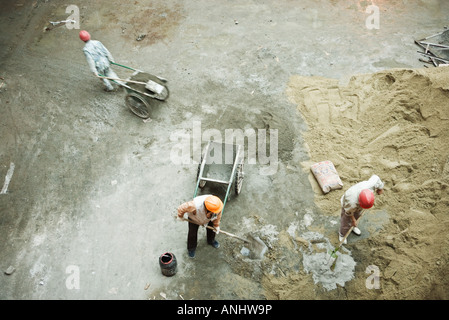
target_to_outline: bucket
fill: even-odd
[[[174,254],[169,252],[166,252],[159,257],[159,263],[161,270],[162,274],[169,277],[175,275],[177,271],[177,262],[176,258]]]

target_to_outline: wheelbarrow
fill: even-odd
[[[194,197],[197,196],[199,189],[203,189],[207,183],[220,184],[226,186],[226,193],[223,202],[222,214],[229,196],[232,186],[234,186],[234,190],[236,195],[240,194],[242,189],[244,175],[243,168],[244,157],[242,145],[235,144],[221,143],[213,141],[209,141],[205,148],[198,167],[196,189],[195,187]]]
[[[127,94],[125,97],[125,104],[134,114],[141,118],[146,119],[150,117],[153,108],[151,103],[153,99],[164,101],[169,97],[169,91],[167,85],[166,86],[167,80],[161,77],[156,76],[149,73],[126,66],[113,62],[110,63],[133,71],[135,72],[127,79],[123,79],[100,76],[99,77],[111,80],[125,88]]]
[[[223,202],[222,214],[223,214],[226,203],[230,195],[232,186],[236,195],[240,194],[242,189],[244,174],[243,170],[244,156],[243,146],[237,144],[221,143],[213,141],[209,141],[205,148],[198,166],[196,187],[193,198],[197,196],[199,189],[205,188],[206,184],[215,184],[224,185],[226,189],[226,193]],[[245,246],[249,251],[249,257],[252,259],[262,259],[268,248],[260,238],[251,234],[245,239],[229,232],[221,231],[219,232],[229,236],[241,240],[245,242]],[[207,226],[207,228],[214,230],[213,227]],[[189,220],[192,223],[196,223]]]

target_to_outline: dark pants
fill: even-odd
[[[348,232],[352,225],[352,220],[350,216],[346,215],[345,211],[342,207],[341,211],[341,215],[340,226],[339,232],[340,236],[345,236],[347,232]],[[357,221],[362,212],[362,210],[357,210],[359,211],[354,212],[354,216]]]
[[[189,231],[188,229],[187,249],[190,251],[191,250],[195,250],[197,246],[197,238],[199,225],[192,223],[188,222]],[[212,244],[214,242],[215,238],[215,232],[212,230],[207,228],[207,242],[208,244]],[[208,225],[213,227],[212,221],[209,221]]]

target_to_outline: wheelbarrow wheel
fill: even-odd
[[[236,195],[240,194],[241,192],[243,181],[244,176],[243,167],[243,158],[240,163],[238,165],[236,169],[235,176],[235,191]]]
[[[125,96],[125,102],[128,108],[136,115],[141,118],[146,119],[150,117],[151,107],[147,100],[140,95],[140,94],[132,92],[131,92]]]

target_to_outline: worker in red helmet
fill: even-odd
[[[90,69],[96,77],[103,76],[114,78],[118,78],[117,74],[112,70],[110,66],[110,62],[115,62],[111,54],[105,46],[99,41],[95,40],[91,40],[90,34],[86,30],[82,30],[78,33],[80,38],[85,44],[83,50],[87,60]],[[108,79],[102,78],[106,91],[115,91],[114,87]],[[120,84],[124,84],[118,80],[116,82]]]
[[[180,205],[177,210],[178,212],[178,218],[183,219],[185,214],[188,213],[188,219],[192,221],[188,223],[188,228],[187,248],[189,257],[194,259],[197,245],[197,236],[199,225],[207,226],[206,225],[213,227],[214,230],[207,228],[207,243],[215,248],[219,248],[219,243],[215,239],[215,235],[219,233],[220,229],[220,223],[224,204],[219,197],[212,195],[203,195],[195,197],[192,201],[186,202]]]
[[[339,240],[342,241],[344,237],[351,227],[354,226],[353,233],[360,236],[361,232],[357,225],[356,221],[360,216],[364,209],[370,209],[374,204],[375,194],[381,195],[383,191],[384,185],[380,178],[376,175],[372,175],[369,180],[360,182],[352,186],[345,192],[341,198],[341,214],[339,234]],[[344,242],[346,245],[346,238]]]

